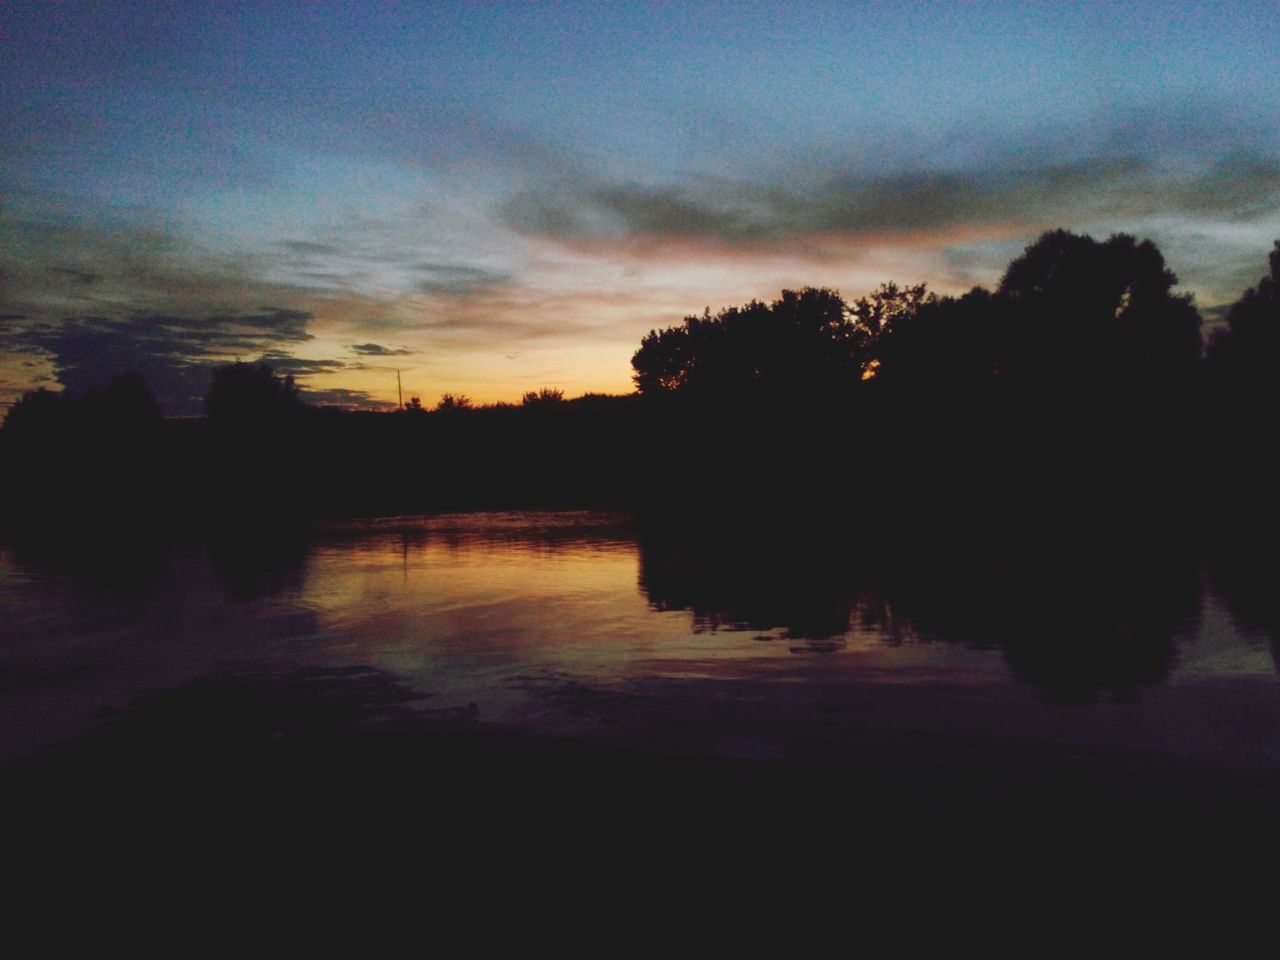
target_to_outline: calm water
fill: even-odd
[[[207,674],[371,665],[403,678],[424,696],[421,709],[467,711],[482,720],[550,731],[733,754],[768,755],[835,728],[959,732],[1273,763],[1280,759],[1280,697],[1266,583],[1163,548],[1150,554],[1105,548],[1088,557],[967,555],[963,550],[877,569],[848,555],[868,552],[797,539],[692,539],[642,532],[628,518],[596,513],[510,513],[367,522],[284,540],[193,545],[131,552],[0,546],[0,759],[82,734],[100,709]]]

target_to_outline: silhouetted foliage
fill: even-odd
[[[1201,352],[1200,319],[1189,296],[1171,293],[1177,279],[1152,241],[1141,241],[1122,233],[1101,242],[1060,229],[1043,235],[1008,267],[996,293],[1010,308],[996,323],[996,361],[1001,372],[1021,378],[1045,378],[1060,382],[1145,377],[1186,377],[1193,373]]]
[[[7,514],[23,523],[41,520],[55,524],[91,526],[103,523],[132,523],[139,529],[160,517],[155,498],[163,425],[160,409],[140,374],[130,373],[117,377],[101,390],[95,388],[81,396],[38,390],[24,395],[10,410],[1,439],[0,459],[6,463]]]
[[[564,394],[563,390],[556,388],[544,387],[539,390],[526,392],[522,397],[522,406],[544,405],[564,402]]]
[[[891,310],[883,324],[869,340],[867,374],[873,375],[878,384],[902,385],[933,391],[973,388],[991,379],[1001,371],[995,353],[994,337],[1004,313],[1003,304],[985,289],[977,288],[960,298],[924,296],[922,287],[910,288],[890,302]]]
[[[16,433],[49,434],[73,428],[116,433],[149,427],[160,421],[161,410],[141,375],[131,371],[115,378],[102,391],[95,388],[79,398],[63,392],[57,393],[43,388],[27,393],[10,410],[4,424]]]
[[[753,301],[741,307],[730,307],[712,316],[709,309],[701,316],[687,316],[681,326],[648,333],[632,360],[635,384],[642,394],[678,392],[700,395],[756,393],[792,397],[839,389],[857,380],[860,370],[857,358],[858,337],[843,300],[831,289],[806,288],[798,292],[785,290],[780,299],[768,304]]]
[[[144,379],[140,374],[131,372],[117,377],[102,391],[91,391],[83,400],[91,419],[98,424],[119,427],[143,427],[154,424],[161,419],[161,408],[151,393]]]
[[[9,409],[4,422],[4,428],[12,434],[34,435],[60,430],[68,424],[72,415],[72,404],[64,393],[40,388],[26,393]]]
[[[218,368],[214,371],[209,392],[206,398],[206,409],[210,421],[219,424],[260,425],[285,419],[297,413],[303,406],[292,376],[278,377],[272,367],[264,364],[255,365],[236,362]]]
[[[437,405],[436,410],[443,412],[458,412],[472,409],[472,401],[465,395],[456,395],[449,393],[444,393]]]
[[[898,319],[915,314],[924,305],[936,301],[936,296],[928,291],[925,283],[903,288],[892,282],[883,284],[870,294],[855,301],[849,307],[850,316],[865,341],[870,342],[892,328]]]
[[[925,284],[907,287],[900,287],[891,282],[882,285],[870,294],[853,302],[848,309],[854,328],[855,350],[862,362],[861,376],[867,380],[877,375],[882,364],[878,349],[879,342],[901,322],[909,323],[923,306],[936,302],[936,296],[928,291]]]
[[[848,304],[833,290],[812,287],[685,319],[681,325],[647,334],[632,360],[639,396],[565,399],[558,387],[529,391],[519,404],[474,405],[465,395],[445,394],[429,415],[415,398],[396,416],[307,408],[292,380],[261,365],[231,364],[214,372],[207,400],[209,421],[160,421],[154,401],[136,374],[79,398],[37,390],[10,409],[0,446],[10,470],[10,516],[32,501],[64,514],[67,500],[89,513],[107,499],[82,490],[84,474],[108,465],[139,504],[159,485],[172,492],[152,510],[240,516],[246,503],[258,505],[259,518],[605,502],[694,517],[708,507],[745,516],[783,515],[802,525],[837,514],[860,525],[893,507],[900,523],[928,530],[951,515],[1020,511],[1036,517],[1148,514],[1177,525],[1189,489],[1213,502],[1250,500],[1239,520],[1254,519],[1272,470],[1264,465],[1258,410],[1275,411],[1280,244],[1272,255],[1270,274],[1230,309],[1227,331],[1214,338],[1204,381],[1194,377],[1200,345],[1198,315],[1153,244],[1119,234],[1106,242],[1057,230],[1041,237],[1010,265],[997,289],[937,297],[925,287],[887,284]],[[1251,476],[1250,499],[1234,496]]]
[[[1280,396],[1280,240],[1269,255],[1269,273],[1229,308],[1226,328],[1213,336],[1208,349],[1207,362],[1211,379],[1218,388],[1242,395],[1252,395],[1251,399],[1273,401]]]
[[[1201,352],[1200,318],[1189,296],[1172,293],[1176,278],[1153,243],[1119,233],[1104,242],[1060,230],[1044,234],[1010,265],[995,293],[977,287],[960,298],[934,296],[924,285],[901,287],[891,283],[848,305],[832,290],[784,291],[781,300],[687,317],[682,326],[649,332],[633,358],[634,380],[640,393],[742,394],[747,391],[771,397],[829,395],[867,379],[934,392],[973,391],[998,378],[1026,385],[1069,385],[1168,382],[1186,383],[1195,373]]]

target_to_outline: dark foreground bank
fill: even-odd
[[[831,703],[799,717],[760,699],[700,685],[695,697],[651,687],[640,725],[603,691],[577,690],[583,710],[613,714],[616,726],[586,740],[548,737],[478,723],[466,712],[423,712],[408,688],[378,670],[319,670],[211,677],[137,700],[73,743],[9,764],[0,777],[6,822],[17,826],[9,864],[28,862],[47,872],[106,877],[122,863],[187,873],[272,871],[284,875],[421,866],[436,876],[562,865],[603,878],[683,870],[767,872],[784,863],[806,875],[833,869],[935,882],[996,869],[1049,880],[1080,870],[1098,888],[1124,883],[1164,883],[1269,865],[1280,848],[1280,778],[1272,768],[995,737],[915,732],[873,722],[893,691],[870,692],[856,704]],[[733,729],[745,745],[733,756],[705,751],[706,740],[678,733]]]

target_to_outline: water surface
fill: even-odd
[[[207,675],[365,665],[402,678],[422,697],[420,708],[573,736],[620,737],[644,747],[767,756],[845,734],[967,734],[1267,763],[1280,759],[1280,690],[1269,627],[1250,615],[1250,595],[1193,554],[1099,549],[1096,555],[993,556],[991,551],[870,564],[862,551],[808,537],[689,536],[651,531],[627,517],[595,512],[481,514],[359,522],[291,536],[245,537],[151,549],[30,544],[0,547],[0,675],[4,676],[0,757],[9,758],[73,737],[93,725],[97,711]]]

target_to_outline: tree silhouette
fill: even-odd
[[[264,364],[254,365],[237,362],[219,367],[214,371],[209,392],[206,398],[206,410],[210,420],[217,423],[243,425],[266,424],[294,416],[303,406],[292,376],[278,377],[272,367]]]
[[[135,372],[129,372],[113,379],[103,391],[91,391],[83,400],[92,419],[100,423],[124,427],[144,427],[161,419],[161,409],[141,375]]]
[[[86,429],[93,433],[127,431],[147,428],[161,420],[161,409],[141,375],[134,371],[116,377],[102,390],[92,389],[85,395],[76,397],[42,388],[24,394],[9,411],[4,426],[23,433],[51,433],[72,427]]]
[[[35,435],[60,429],[69,422],[71,415],[71,404],[64,394],[43,387],[26,393],[9,409],[4,422],[4,428],[12,434]]]
[[[442,412],[458,412],[471,409],[472,405],[472,401],[465,395],[456,395],[449,393],[445,393],[441,397],[436,409]]]
[[[1001,308],[990,293],[978,287],[959,299],[927,294],[923,286],[901,289],[887,284],[869,298],[857,302],[853,310],[866,334],[864,378],[873,378],[879,383],[916,389],[939,390],[974,386],[993,377],[997,371],[990,337]]]
[[[1258,401],[1268,397],[1273,403],[1280,391],[1280,377],[1276,377],[1280,361],[1280,240],[1269,254],[1269,273],[1261,279],[1257,286],[1249,288],[1227,311],[1227,329],[1214,334],[1209,345],[1207,361],[1211,380],[1219,390],[1235,394],[1248,394]]]
[[[1154,244],[1119,233],[1102,242],[1063,230],[1047,232],[1010,264],[996,292],[1007,308],[993,321],[994,358],[1001,371],[1017,377],[1067,381],[1191,376],[1201,353],[1200,318],[1189,296],[1171,293],[1177,279]]]
[[[855,334],[867,348],[883,334],[891,330],[897,321],[916,314],[922,306],[936,301],[936,296],[928,291],[925,283],[902,288],[891,282],[883,284],[867,296],[858,299],[849,306],[849,313],[855,329]]]
[[[801,395],[832,390],[856,382],[860,372],[857,356],[858,334],[844,301],[837,292],[824,288],[806,288],[800,291],[783,290],[781,298],[768,304],[757,301],[723,310],[712,317],[709,308],[700,316],[687,316],[681,326],[648,333],[633,358],[634,382],[642,395],[678,392],[701,395],[754,393],[777,397]]]
[[[526,392],[522,397],[522,406],[548,405],[562,402],[564,398],[563,390],[556,388],[544,387],[539,390]]]

